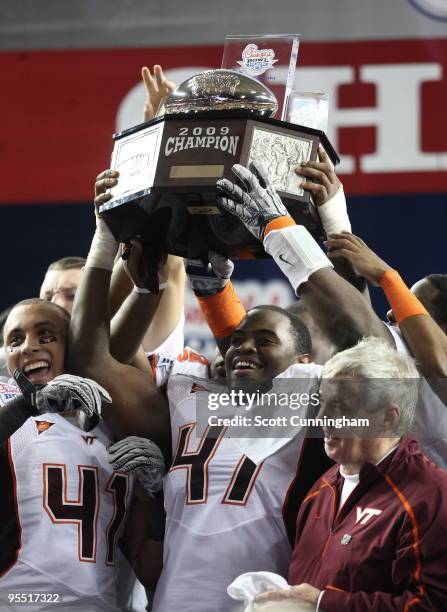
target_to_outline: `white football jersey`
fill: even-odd
[[[447,469],[447,407],[431,388],[427,381],[422,377],[418,404],[416,409],[415,420],[410,433],[417,439],[422,452],[428,456],[433,462],[443,469]],[[392,335],[396,345],[396,350],[400,353],[412,357],[411,352],[405,340],[401,331],[398,327],[389,325],[388,328]]]
[[[154,354],[157,355],[168,355],[175,357],[181,354],[184,348],[184,337],[185,315],[182,313],[176,326],[165,340],[153,351],[146,352],[147,356]]]
[[[106,449],[110,443],[110,435],[103,421],[89,433],[83,431],[59,414],[45,414],[29,418],[24,425],[11,436],[0,452],[2,493],[0,507],[3,518],[0,528],[0,539],[3,543],[0,555],[0,598],[3,604],[8,593],[33,592],[57,593],[63,598],[62,609],[87,611],[106,610],[118,610],[116,602],[116,587],[119,555],[118,542],[126,518],[133,482],[129,475],[113,471],[110,466]],[[32,605],[33,610],[47,609],[56,604]],[[15,609],[13,604],[7,609]]]
[[[291,556],[291,549],[284,524],[283,509],[288,491],[296,474],[303,437],[299,434],[258,465],[249,459],[234,440],[224,436],[225,427],[207,427],[201,437],[197,438],[196,400],[202,394],[208,394],[207,386],[208,366],[206,360],[187,348],[179,360],[159,359],[156,371],[158,383],[166,381],[171,417],[173,462],[165,481],[164,493],[167,517],[164,550],[164,566],[155,595],[153,612],[209,612],[229,610],[234,604],[225,591],[228,585],[239,575],[248,571],[271,571],[286,577]],[[296,376],[299,366],[292,366],[290,376]]]

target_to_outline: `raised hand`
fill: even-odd
[[[200,260],[184,259],[186,273],[191,287],[195,294],[200,296],[213,295],[221,291],[230,279],[234,269],[234,265],[231,260],[213,251],[209,251],[208,256],[209,262]]]
[[[168,276],[167,256],[158,252],[148,250],[139,239],[135,238],[130,240],[122,246],[122,256],[124,268],[127,274],[132,281],[135,287],[142,289],[146,289],[151,293],[157,294],[160,290],[165,288]]]
[[[318,149],[318,155],[319,161],[310,161],[304,162],[294,170],[300,176],[304,176],[311,180],[304,181],[301,185],[302,189],[311,192],[314,203],[317,207],[324,204],[329,200],[336,195],[341,185],[340,181],[335,173],[333,164],[321,144]]]
[[[106,202],[112,198],[112,194],[108,190],[116,186],[118,182],[119,172],[111,169],[107,169],[102,172],[97,176],[95,180],[94,193],[95,197],[94,198],[95,209],[98,210],[98,207]]]
[[[269,221],[282,216],[287,216],[288,212],[274,188],[266,171],[261,164],[252,162],[248,169],[239,164],[233,165],[232,171],[244,186],[244,188],[226,179],[222,179],[217,182],[217,189],[221,195],[218,200],[219,205],[225,210],[239,218],[243,224],[258,240],[262,241],[265,228]]]
[[[167,80],[160,65],[153,65],[153,75],[148,67],[143,67],[141,73],[146,90],[147,97],[144,107],[144,121],[148,121],[154,118],[157,114],[160,105],[167,96],[176,88],[176,84],[171,81]]]
[[[379,285],[381,279],[384,273],[391,268],[388,264],[376,255],[365,243],[362,239],[348,232],[332,234],[324,243],[329,249],[328,257],[332,259],[338,257],[343,257],[350,261],[357,273],[367,279],[373,285]]]

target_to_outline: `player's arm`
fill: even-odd
[[[173,332],[177,326],[183,313],[184,305],[184,295],[185,273],[182,259],[168,254],[166,261],[160,264],[158,271],[159,283],[159,293],[152,293],[147,289],[148,277],[145,261],[151,257],[146,251],[140,241],[132,239],[131,244],[127,247],[128,257],[124,262],[122,267],[130,281],[131,289],[113,318],[111,325],[111,353],[115,358],[124,363],[132,362],[140,346],[147,352],[154,352]]]
[[[110,293],[111,312],[113,316],[111,326],[111,354],[121,363],[131,363],[145,372],[149,371],[141,346],[147,351],[153,351],[167,339],[177,326],[183,311],[185,274],[182,259],[170,255],[162,262],[155,261],[154,254],[138,240],[133,240],[124,246],[122,257],[116,261],[113,269]],[[116,172],[106,171],[98,176],[95,186],[96,197],[102,196],[103,203],[112,197],[106,190],[117,185],[119,176]],[[155,277],[158,273],[158,293],[151,293],[149,289],[157,284]]]
[[[443,381],[447,376],[447,336],[430,315],[418,299],[406,285],[396,270],[394,270],[365,244],[361,238],[349,233],[342,233],[333,235],[326,243],[330,250],[330,257],[337,253],[350,260],[353,265],[372,285],[380,285],[384,292],[392,309],[397,322],[423,375],[427,378],[435,391],[446,404],[447,400],[447,390]]]
[[[164,516],[160,519],[160,515],[164,512],[159,495],[162,488],[162,480],[166,470],[164,458],[159,448],[152,441],[139,437],[132,436],[124,439],[108,448],[110,464],[115,471],[134,474],[135,482],[132,500],[129,513],[124,531],[120,541],[120,548],[133,568],[138,578],[145,587],[154,590],[162,568],[162,559],[164,531]]]
[[[120,549],[132,567],[138,579],[147,588],[154,591],[163,567],[163,540],[152,539],[150,532],[151,522],[154,518],[154,506],[140,485],[136,483],[125,527],[120,542]]]
[[[209,261],[193,260],[185,260],[187,275],[190,285],[198,301],[199,305],[221,353],[224,358],[230,343],[232,334],[246,314],[245,310],[230,280],[234,267],[232,261],[210,250],[208,254]]]
[[[132,364],[138,366],[134,361],[144,355],[144,360],[148,361],[143,350],[139,351],[147,328],[160,302],[160,294],[139,294],[132,291],[126,299],[112,320],[111,327],[110,352],[119,362],[126,364]],[[144,371],[150,371],[146,367]]]
[[[182,258],[169,254],[162,273],[166,276],[166,285],[161,294],[159,304],[144,336],[142,344],[145,351],[149,353],[157,350],[173,332],[179,323],[184,311],[184,304],[185,284],[186,276]]]
[[[252,163],[249,170],[239,165],[233,166],[233,171],[244,187],[242,188],[224,178],[217,183],[221,196],[219,202],[221,207],[238,217],[248,230],[259,240],[263,241],[264,248],[273,258],[301,298],[323,332],[338,349],[342,350],[353,345],[365,336],[374,336],[381,337],[391,343],[391,336],[362,295],[355,288],[332,269],[333,265],[304,226],[297,226],[290,216],[263,169]]]
[[[71,371],[93,379],[103,386],[111,395],[112,403],[105,408],[103,416],[117,437],[135,434],[149,437],[155,441],[165,450],[169,449],[170,426],[166,400],[151,377],[134,367],[120,363],[110,354],[110,317],[109,294],[111,273],[118,245],[103,219],[97,216],[97,226],[79,288],[75,300],[70,329],[67,360]],[[95,197],[96,207],[107,199],[107,194],[101,194]],[[100,179],[108,186],[109,173],[102,174]]]
[[[348,213],[347,204],[342,183],[337,177],[333,164],[321,145],[318,150],[318,160],[304,162],[294,170],[297,175],[306,177],[307,180],[302,183],[302,189],[311,193],[313,201],[317,209],[326,236],[346,231],[351,232],[351,225]],[[366,280],[356,272],[350,261],[342,257],[333,257],[332,262],[336,272],[361,292],[370,304],[370,296]]]
[[[123,268],[131,283],[132,289],[113,318],[111,324],[111,333],[110,346],[111,354],[119,361],[123,363],[132,363],[142,343],[146,331],[159,307],[161,298],[166,284],[164,276],[160,277],[160,271],[158,271],[158,279],[152,279],[151,275],[157,275],[157,269],[149,270],[146,258],[150,256],[145,252],[142,242],[136,239],[131,241],[125,247]],[[152,291],[147,287],[152,286]],[[148,366],[144,371],[149,371]]]
[[[160,264],[158,271],[158,279],[159,293],[153,293],[147,289],[147,275],[144,271],[147,255],[141,242],[133,239],[130,246],[131,251],[124,265],[126,271],[133,283],[133,289],[124,302],[112,320],[110,351],[114,357],[123,363],[132,363],[137,367],[143,367],[145,371],[150,371],[145,352],[153,352],[173,333],[179,322],[183,311],[185,274],[182,260],[178,257],[168,256],[164,263]],[[181,265],[181,271],[179,271],[178,259]],[[178,349],[179,353],[183,346]]]
[[[194,267],[187,264],[187,270],[191,271],[188,275],[191,286],[194,291],[206,320],[215,338],[221,354],[224,355],[231,342],[231,335],[245,315],[245,311],[230,281],[222,277],[222,271],[227,260],[222,258],[211,262],[211,269],[201,270],[199,264]],[[333,166],[323,149],[319,148],[319,161],[305,163],[295,169],[296,173],[307,178],[301,187],[311,193],[315,204],[318,208],[325,232],[329,234],[335,231],[351,229],[343,187],[336,174]],[[335,271],[365,295],[369,302],[369,294],[365,280],[357,275],[349,261],[341,257],[333,259]],[[214,286],[212,282],[211,273],[214,273]],[[216,284],[222,278],[220,285]]]

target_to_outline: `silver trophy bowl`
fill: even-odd
[[[236,71],[220,69],[215,69],[200,73],[186,80],[169,95],[164,105],[164,112],[166,116],[183,114],[200,113],[214,111],[240,111],[251,112],[257,116],[270,117],[274,115],[279,107],[275,96],[270,89],[256,79],[247,76]]]

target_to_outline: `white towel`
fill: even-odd
[[[232,582],[227,588],[227,592],[230,597],[236,600],[241,601],[245,604],[244,612],[255,612],[256,608],[254,606],[253,601],[256,596],[268,590],[281,589],[289,589],[290,587],[285,579],[280,575],[269,572],[249,572],[241,575]]]

